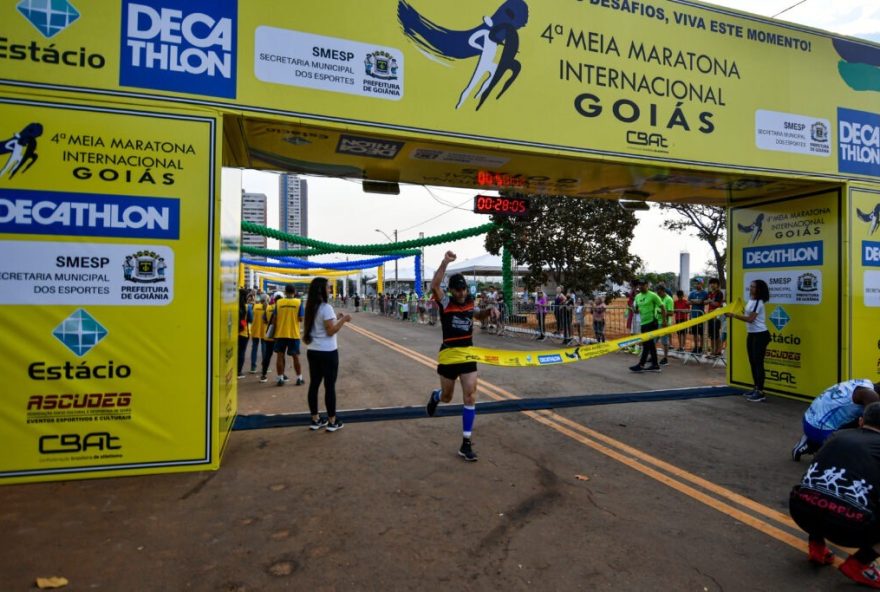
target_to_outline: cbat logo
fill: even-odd
[[[742,233],[751,234],[750,243],[755,243],[757,239],[761,236],[763,228],[764,214],[760,212],[752,224],[748,225],[744,225],[738,222],[738,230]]]
[[[78,309],[56,327],[52,334],[77,356],[82,356],[86,354],[100,342],[109,332],[84,309]]]
[[[880,225],[880,203],[876,204],[871,212],[862,212],[858,207],[856,210],[857,217],[862,221],[870,224],[869,234],[873,235]]]
[[[124,0],[122,10],[120,85],[229,98],[236,98],[237,0],[196,1],[170,0]]]
[[[504,0],[494,14],[482,16],[482,22],[468,30],[451,30],[422,16],[407,0],[398,0],[398,19],[405,35],[421,49],[444,60],[467,60],[476,62],[470,79],[460,94],[456,108],[460,108],[469,99],[477,100],[476,110],[480,109],[502,80],[506,80],[495,98],[499,100],[521,73],[521,64],[516,58],[519,48],[519,30],[525,27],[528,21],[528,6],[524,0]]]
[[[842,108],[838,108],[839,147],[838,162],[839,171],[864,175],[880,176],[880,115],[872,113]]]
[[[23,174],[38,160],[37,147],[37,138],[43,134],[43,126],[39,123],[30,123],[19,132],[13,134],[11,138],[0,140],[0,156],[10,154],[0,172],[0,178],[8,174],[10,181],[19,170]]]
[[[67,28],[81,16],[74,6],[66,0],[22,0],[17,4],[17,9],[45,38],[51,38]]]
[[[769,318],[771,322],[776,329],[781,332],[787,325],[790,321],[790,317],[788,313],[779,305],[771,314]]]

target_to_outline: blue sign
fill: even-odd
[[[56,327],[52,334],[77,356],[83,356],[100,342],[108,333],[107,329],[98,322],[84,309],[79,309],[64,320]]]
[[[539,364],[543,365],[546,364],[554,364],[563,362],[561,355],[557,354],[552,354],[548,355],[539,355],[538,358]]]
[[[111,195],[0,189],[0,233],[23,234],[43,234],[69,236],[118,237],[160,239],[178,239],[180,222],[180,199],[119,196]]]
[[[864,175],[880,176],[880,114],[842,108],[838,108],[838,128],[839,140],[838,155],[839,171]]]
[[[780,332],[785,328],[790,321],[790,315],[779,305],[771,314],[769,318],[774,327]]]
[[[50,38],[64,30],[80,17],[78,10],[67,0],[21,0],[17,6],[18,11],[46,38]]]
[[[124,0],[122,6],[120,85],[229,98],[236,98],[237,57],[237,0]]]
[[[807,242],[743,248],[743,269],[764,268],[798,267],[809,266],[821,266],[824,260],[823,241],[811,241]]]
[[[866,267],[880,267],[880,242],[862,241],[862,265]]]

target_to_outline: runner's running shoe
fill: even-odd
[[[429,417],[433,417],[436,411],[437,407],[439,403],[439,398],[441,393],[441,389],[435,389],[431,394],[428,402],[426,406],[426,412]]]
[[[457,453],[466,461],[471,462],[475,462],[479,459],[476,454],[473,450],[471,440],[468,438],[464,438],[460,449]]]
[[[311,421],[309,426],[310,430],[315,431],[328,426],[328,421],[326,418],[318,416],[320,417],[317,421],[313,420]]]
[[[338,417],[333,423],[327,423],[325,430],[328,432],[334,432],[344,427],[344,425]]]
[[[798,462],[803,454],[808,453],[810,449],[809,443],[806,435],[802,435],[799,440],[793,448],[791,452],[791,456],[793,461]]]

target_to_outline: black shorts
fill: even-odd
[[[849,502],[834,498],[821,492],[796,486],[790,494],[789,506],[790,514],[799,527],[810,535],[824,538],[840,546],[860,548],[872,547],[880,541],[880,535],[875,514],[870,510],[865,510]]]
[[[437,367],[437,373],[443,377],[452,380],[456,380],[461,375],[478,371],[476,362],[463,362],[465,363],[449,364],[439,364]]]
[[[689,328],[690,333],[695,336],[702,336],[704,332],[703,324],[702,323],[693,326]]]
[[[721,320],[717,318],[713,318],[708,321],[708,330],[710,337],[717,339],[719,337],[721,328]]]

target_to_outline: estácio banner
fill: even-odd
[[[154,471],[211,463],[217,446],[212,430],[213,398],[211,330],[214,235],[215,118],[204,115],[126,110],[8,95],[0,99],[0,324],[3,328],[4,355],[0,357],[0,375],[4,380],[0,417],[4,454],[0,455],[0,482],[130,473],[139,469]]]

